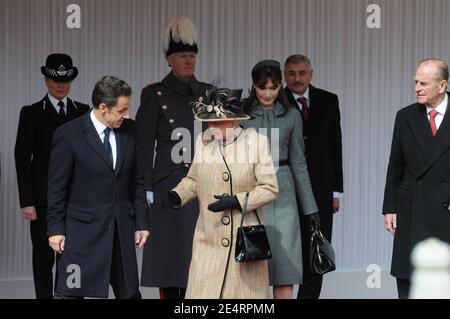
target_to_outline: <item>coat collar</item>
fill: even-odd
[[[259,103],[256,103],[253,110],[251,111],[251,115],[256,116],[263,116],[264,114],[264,112],[268,112],[273,111],[275,116],[277,117],[283,115],[285,112],[282,105],[278,102],[277,101],[273,109],[271,110],[266,110],[261,107]]]
[[[84,128],[83,129],[84,135],[87,141],[95,151],[105,162],[112,170],[112,164],[108,158],[104,147],[95,128],[95,127],[90,118],[90,112],[87,112],[83,117]]]
[[[187,81],[183,81],[179,79],[171,71],[161,82],[171,90],[183,96],[201,96],[203,92],[201,92],[201,88],[200,84],[197,79],[193,76]]]
[[[126,124],[126,119],[120,128],[115,130],[116,134],[116,138],[117,156],[115,171],[115,175],[117,175],[121,168],[125,157],[128,139],[128,135],[125,130],[124,127]]]
[[[432,136],[431,130],[427,115],[425,106],[417,103],[413,106],[413,110],[410,117],[407,119],[411,130],[417,141],[421,149],[425,155],[423,160],[422,160],[419,168],[416,172],[415,177],[418,178],[424,174],[439,158],[444,151],[450,146],[450,112],[449,110],[450,98],[445,115],[435,137]]]
[[[315,105],[319,97],[317,88],[310,84],[308,89],[309,111],[309,116],[310,118],[315,116],[315,109],[317,109],[313,106]],[[296,108],[297,110],[301,111],[299,106],[297,102],[294,97],[293,93],[286,87],[285,90],[286,95],[288,99],[292,106]],[[311,121],[310,119],[309,122]]]
[[[55,108],[49,98],[48,94],[46,94],[41,101],[42,105],[42,110],[50,114],[55,118],[53,119],[57,119],[58,114]],[[66,104],[66,108],[67,116],[70,118],[74,118],[76,113],[78,109],[77,105],[68,97],[67,98]]]
[[[108,158],[104,147],[94,126],[90,117],[90,112],[87,112],[83,117],[83,125],[84,123],[83,131],[85,138],[98,155],[102,158],[111,170],[113,169],[112,164]],[[115,129],[116,143],[117,151],[117,155],[115,171],[116,176],[120,170],[123,163],[127,145],[128,137],[123,126],[126,125],[126,120],[119,129]]]

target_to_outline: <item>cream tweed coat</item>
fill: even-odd
[[[223,146],[216,140],[208,135],[208,131],[197,139],[193,163],[186,177],[173,189],[181,198],[181,205],[185,204],[194,198],[198,197],[200,209],[194,236],[192,257],[190,265],[186,298],[268,298],[268,290],[269,286],[267,261],[260,261],[239,263],[235,261],[235,245],[237,229],[240,225],[241,219],[241,210],[236,209],[215,213],[208,210],[206,206],[217,200],[212,196],[225,194],[236,195],[242,207],[245,195],[249,192],[247,214],[244,221],[244,225],[252,225],[257,224],[256,216],[251,210],[256,210],[263,224],[263,206],[276,199],[278,192],[277,180],[266,137],[258,133],[253,129],[246,129],[238,128],[240,134],[233,143]]]

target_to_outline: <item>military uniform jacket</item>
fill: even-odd
[[[15,158],[20,201],[20,207],[32,206],[47,207],[47,201],[48,168],[50,157],[50,153],[53,134],[58,127],[65,123],[83,115],[89,110],[89,106],[78,102],[67,99],[66,114],[64,121],[60,120],[54,107],[46,94],[42,100],[34,104],[22,107],[20,115],[15,148]]]
[[[201,133],[203,126],[197,121],[198,129],[194,133],[194,119],[191,102],[206,94],[209,85],[198,81],[194,77],[187,81],[182,81],[170,73],[162,81],[144,88],[141,95],[141,102],[136,117],[138,129],[138,147],[142,156],[142,164],[146,190],[154,192],[155,204],[150,206],[150,221],[152,229],[152,238],[144,249],[142,272],[142,285],[152,287],[186,287],[194,229],[198,214],[198,202],[194,201],[179,211],[171,210],[163,212],[158,208],[156,202],[167,196],[167,192],[180,182],[189,170],[193,155],[193,147],[196,135]]]

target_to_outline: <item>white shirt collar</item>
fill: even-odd
[[[297,102],[297,99],[301,97],[305,97],[308,103],[309,101],[309,85],[308,87],[304,94],[302,95],[304,96],[301,96],[293,92],[292,93],[294,97],[294,98]]]
[[[68,107],[67,106],[67,96],[65,97],[61,100],[59,100],[54,97],[49,93],[47,95],[50,101],[55,108],[55,110],[58,106],[58,110],[56,111],[59,111],[58,103],[59,101],[63,101],[65,107]],[[68,108],[64,108],[66,109]]]
[[[448,95],[446,92],[445,95],[444,100],[433,110],[435,110],[441,115],[445,115],[446,109],[447,109],[448,101]],[[427,110],[427,115],[432,109],[427,106],[426,108]]]
[[[91,121],[92,121],[95,128],[98,134],[99,135],[103,133],[106,128],[106,126],[97,119],[94,113],[94,109],[92,109],[90,115]]]

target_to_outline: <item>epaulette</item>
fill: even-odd
[[[158,82],[152,82],[144,87],[144,89],[151,88],[155,87],[163,83],[160,81]]]

